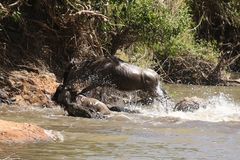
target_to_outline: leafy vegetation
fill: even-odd
[[[92,0],[88,1],[84,0],[10,0],[12,1],[3,0],[0,4],[0,47],[1,53],[9,53],[0,55],[1,59],[11,59],[8,61],[3,61],[4,64],[12,61],[16,64],[20,64],[26,62],[32,62],[39,59],[44,60],[43,64],[54,70],[61,72],[63,67],[73,58],[80,60],[87,58],[96,58],[103,55],[107,56],[122,53],[128,61],[142,66],[155,68],[158,72],[171,81],[175,82],[181,79],[182,83],[207,84],[221,78],[221,72],[226,66],[233,65],[235,70],[238,68],[237,61],[239,53],[240,16],[239,7],[240,5],[238,0],[221,1],[222,0],[178,0],[174,1],[168,0],[161,1],[157,0],[131,0],[127,1],[119,0]],[[173,74],[173,72],[177,72],[178,68],[185,71],[178,74]],[[216,76],[216,80],[211,78]]]
[[[190,13],[190,9],[184,1],[179,1],[178,6],[172,6],[175,4],[165,4],[159,1],[151,0],[140,0],[136,1],[111,1],[106,12],[108,17],[110,17],[110,21],[109,25],[106,30],[114,33],[111,42],[107,42],[112,45],[111,54],[115,54],[117,49],[127,48],[131,45],[135,44],[139,51],[141,50],[145,52],[146,46],[150,51],[155,52],[156,56],[161,55],[165,58],[169,56],[178,56],[192,54],[190,55],[202,56],[202,57],[216,62],[219,52],[215,48],[214,43],[195,39],[195,24]],[[141,45],[144,49],[139,49]]]

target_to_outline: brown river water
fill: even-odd
[[[240,87],[213,87],[197,86],[175,85],[164,85],[164,86],[174,101],[178,101],[184,97],[198,96],[211,102],[206,109],[201,109],[192,113],[174,112],[170,111],[166,112],[163,105],[157,102],[150,106],[138,106],[130,105],[127,107],[139,110],[139,114],[121,113],[115,113],[105,120],[88,119],[64,116],[63,111],[59,108],[50,109],[48,108],[38,108],[26,107],[20,108],[0,109],[0,113],[1,119],[22,122],[34,123],[49,130],[57,131],[59,139],[55,142],[48,143],[0,145],[0,159],[50,159],[58,160],[61,159],[68,160],[77,159],[109,160],[107,159],[128,160],[156,160],[154,159],[178,160],[239,160],[240,158]]]

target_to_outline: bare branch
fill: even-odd
[[[19,0],[13,3],[8,5],[9,7],[13,7],[17,6],[21,1],[22,3],[22,0]]]
[[[102,14],[95,11],[86,10],[82,10],[74,14],[77,15],[81,15],[85,14],[85,15],[98,17],[104,20],[104,21],[108,21],[108,17]]]

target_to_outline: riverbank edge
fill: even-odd
[[[1,87],[0,92],[0,96],[1,100],[0,107],[6,102],[8,107],[8,105],[13,105],[18,107],[25,106],[31,106],[54,107],[58,104],[52,101],[51,97],[55,92],[59,84],[55,74],[48,71],[43,71],[39,69],[29,71],[24,69],[13,70],[10,72],[8,72],[8,76],[5,75],[4,80],[7,85]],[[10,122],[6,121],[0,120],[0,143],[27,143],[46,142],[52,139],[53,136],[46,133],[44,129],[35,125],[23,123]],[[229,83],[228,86],[239,86],[239,80],[226,80],[227,83]],[[226,83],[221,84],[226,86]]]
[[[17,68],[19,69],[14,70],[4,73],[6,74],[1,74],[1,78],[2,82],[6,82],[4,86],[2,85],[0,89],[0,108],[3,107],[4,109],[10,107],[11,105],[15,107],[31,106],[32,107],[36,106],[49,107],[55,107],[56,105],[51,99],[52,95],[54,94],[56,89],[58,85],[55,75],[49,72],[43,71],[39,71],[33,70],[29,71]],[[0,119],[0,144],[14,144],[30,143],[49,142],[58,139],[56,135],[54,135],[55,131],[50,131],[40,127],[34,124],[28,123],[21,123],[3,120]]]
[[[47,70],[43,70],[40,68],[34,68],[34,70],[29,71],[29,70],[18,68],[14,69],[16,70],[12,70],[0,75],[1,82],[3,82],[0,86],[0,107],[1,103],[12,104],[19,106],[27,106],[29,105],[34,106],[51,107],[57,104],[52,101],[52,97],[55,92],[61,81],[58,80],[56,75]],[[216,85],[221,86],[240,86],[240,79],[234,79],[224,78]],[[180,81],[179,83],[162,80],[166,83],[177,84],[184,84],[189,85]]]

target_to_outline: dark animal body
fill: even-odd
[[[116,89],[126,91],[141,90],[148,93],[151,97],[155,97],[159,96],[157,92],[157,88],[159,84],[159,75],[154,71],[150,69],[144,69],[134,65],[126,63],[119,59],[115,57],[103,57],[96,60],[88,61],[83,62],[77,67],[73,65],[66,70],[64,77],[64,85],[71,85],[70,81],[76,77],[81,80],[90,80],[90,85],[82,90],[79,94],[83,94],[91,90],[96,87],[101,86],[108,86],[116,88]]]
[[[81,117],[90,118],[104,118],[106,114],[107,115],[110,114],[110,111],[106,105],[100,101],[96,99],[83,96],[84,95],[80,95],[76,96],[75,91],[70,88],[66,87],[62,86],[64,85],[59,85],[52,99],[53,100],[62,106],[69,116]]]

